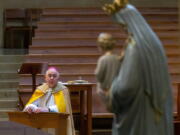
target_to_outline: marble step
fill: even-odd
[[[0,63],[0,72],[17,72],[21,65],[21,63]]]
[[[0,121],[9,121],[9,118],[7,117],[3,118],[0,118]]]
[[[9,89],[5,88],[7,89],[0,89],[0,99],[3,98],[18,98],[17,88],[16,90],[16,88],[12,89],[13,88]]]
[[[16,71],[14,72],[2,72],[1,70],[0,74],[0,78],[1,80],[4,79],[19,79],[19,76],[17,72]]]
[[[19,84],[19,80],[15,79],[17,80],[13,79],[12,80],[10,79],[6,80],[1,80],[0,83],[0,87],[1,89],[8,88],[17,88]]]
[[[24,60],[24,55],[0,55],[0,63],[12,63],[23,62]]]
[[[0,108],[0,119],[8,118],[8,116],[7,112],[17,111],[17,108]]]
[[[18,98],[0,98],[0,107],[1,109],[4,108],[8,108],[6,107],[11,108],[16,108],[18,103]]]

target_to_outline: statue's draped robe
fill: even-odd
[[[122,9],[113,15],[113,17],[118,23],[122,23],[127,25],[127,31],[132,34],[134,39],[135,43],[130,42],[127,46],[125,51],[125,55],[121,65],[121,68],[117,77],[112,84],[111,90],[111,94],[112,110],[115,114],[113,125],[113,135],[173,135],[173,128],[172,89],[170,83],[168,71],[167,62],[162,44],[156,35],[138,11],[131,5],[126,5],[126,7]]]

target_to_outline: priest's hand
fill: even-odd
[[[35,113],[45,112],[49,112],[49,109],[46,107],[39,107],[35,109],[34,112]]]
[[[29,114],[33,113],[33,110],[35,110],[31,107],[26,107],[28,108],[24,109],[24,112],[28,112]]]
[[[29,104],[31,105],[27,105],[24,109],[23,112],[26,112],[30,114],[34,112],[37,108],[38,107],[32,104]]]

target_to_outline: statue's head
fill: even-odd
[[[107,33],[100,33],[97,40],[98,44],[98,47],[103,51],[109,51],[114,49],[116,43],[114,38],[113,38],[111,34]]]

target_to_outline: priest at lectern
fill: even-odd
[[[72,114],[72,110],[71,106],[69,93],[67,88],[60,82],[58,82],[60,74],[56,68],[52,67],[51,67],[46,71],[45,78],[45,83],[38,87],[37,88],[28,102],[25,107],[23,111],[26,112],[31,113],[50,112],[64,113],[65,112],[70,114],[70,116],[68,122],[68,135],[74,135],[75,133]]]

